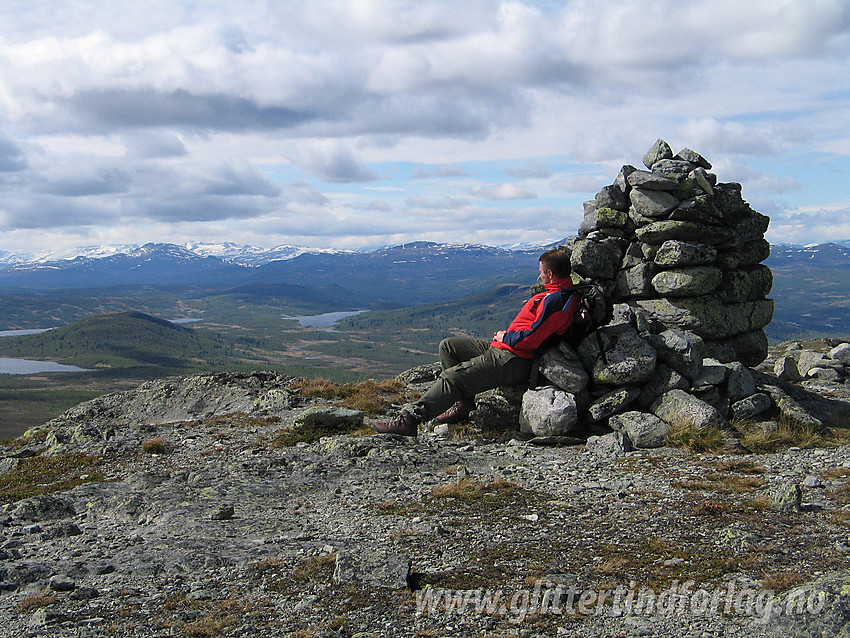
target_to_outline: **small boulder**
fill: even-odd
[[[611,417],[609,424],[614,430],[625,433],[635,448],[657,448],[665,445],[667,433],[669,432],[669,425],[654,415],[642,412],[631,411]]]
[[[729,428],[729,422],[720,414],[717,409],[705,402],[682,390],[670,390],[653,403],[650,409],[654,415],[671,425],[678,423],[688,424],[698,429],[713,427],[723,429]]]
[[[846,365],[850,365],[850,343],[845,342],[831,349],[828,354],[831,359],[838,361]]]
[[[775,510],[782,512],[800,512],[802,508],[802,491],[799,484],[793,481],[789,481],[780,486],[775,492],[772,498],[772,505]]]
[[[565,434],[573,428],[578,422],[578,411],[574,395],[552,386],[547,386],[539,389],[530,389],[523,395],[522,406],[519,418],[521,432],[538,436],[557,436]]]
[[[647,168],[651,169],[656,162],[667,159],[673,159],[674,155],[671,148],[667,142],[662,139],[658,139],[650,149],[645,154],[642,161]]]

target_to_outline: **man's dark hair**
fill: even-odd
[[[557,279],[563,279],[570,276],[571,272],[570,256],[564,251],[560,249],[552,249],[542,254],[539,260],[545,270],[551,270]]]

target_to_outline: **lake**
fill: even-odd
[[[0,331],[0,337],[21,336],[35,334],[37,334],[51,330],[53,329],[51,327],[46,329],[21,329]]]
[[[340,320],[347,317],[367,312],[366,310],[360,310],[356,311],[341,311],[308,316],[284,317],[286,319],[291,319],[299,321],[300,325],[306,327],[310,327],[324,329],[330,329]]]
[[[6,358],[0,357],[0,374],[34,374],[44,372],[88,372],[89,370],[69,365],[65,365],[47,361],[38,361],[22,359]]]

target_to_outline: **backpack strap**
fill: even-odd
[[[537,386],[537,381],[539,374],[540,354],[535,354],[532,359],[532,363],[529,381],[528,385],[529,389],[535,389]]]

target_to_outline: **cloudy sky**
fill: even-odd
[[[576,233],[584,201],[613,181],[622,164],[636,165],[657,138],[698,151],[712,163],[720,181],[742,183],[749,204],[772,218],[769,239],[775,243],[850,239],[850,8],[848,0],[492,0],[112,0],[2,0],[0,31],[0,250],[10,252],[58,250],[87,245],[194,241],[349,248],[366,248],[421,239],[499,245],[551,242]]]

